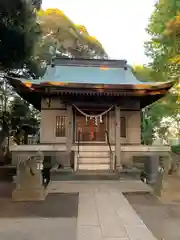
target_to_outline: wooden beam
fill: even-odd
[[[116,105],[115,108],[115,131],[116,129],[115,136],[115,148],[116,164],[116,168],[119,169],[121,165],[121,145],[120,141],[121,137],[120,130],[121,129],[120,122],[121,113],[120,115],[120,109],[119,105]]]
[[[70,160],[71,162],[71,152],[73,140],[73,114],[72,107],[73,106],[69,105],[67,107],[67,120],[66,124],[67,138],[66,144],[68,156],[68,161],[69,163],[67,164],[71,165]]]

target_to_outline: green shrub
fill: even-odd
[[[171,151],[176,154],[180,154],[180,145],[175,145],[171,146]]]

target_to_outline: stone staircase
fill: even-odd
[[[78,151],[75,152],[75,156],[77,161],[77,171],[110,171],[111,169],[112,162],[111,161],[109,147],[105,145],[103,146],[99,146],[95,145],[97,146],[80,146],[79,153],[79,157],[78,155]]]
[[[54,181],[104,181],[119,180],[120,178],[118,172],[111,172],[108,170],[79,170],[75,172],[62,170],[60,171],[56,171],[51,173],[51,180]]]

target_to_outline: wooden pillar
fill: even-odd
[[[71,152],[73,140],[73,116],[72,105],[68,105],[67,108],[67,139],[66,143],[67,151],[67,155],[68,157],[67,156],[68,165],[72,164],[71,163]]]
[[[116,167],[118,170],[121,166],[121,144],[120,139],[121,141],[120,137],[121,139],[120,129],[121,131],[120,124],[120,108],[117,104],[117,106],[115,106],[115,155],[116,163]]]

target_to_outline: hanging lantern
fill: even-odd
[[[100,115],[100,123],[103,123],[102,115]]]

